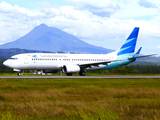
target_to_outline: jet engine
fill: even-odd
[[[63,68],[64,72],[67,73],[76,73],[80,71],[80,67],[77,65],[64,65]]]

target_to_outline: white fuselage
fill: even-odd
[[[62,54],[44,53],[31,53],[21,54],[13,56],[9,59],[4,62],[3,64],[7,66],[16,70],[52,70],[60,70],[63,65],[79,65],[83,64],[96,63],[103,62],[111,60],[116,59],[116,52],[112,52],[114,53],[104,54]],[[102,67],[106,65],[100,65],[97,67]],[[93,69],[95,67],[90,67],[90,69]],[[97,68],[96,66],[95,68]]]

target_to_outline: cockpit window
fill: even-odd
[[[10,60],[17,60],[19,58],[10,58]]]

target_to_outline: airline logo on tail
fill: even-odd
[[[134,29],[125,42],[120,49],[117,54],[117,56],[123,55],[127,55],[125,54],[129,55],[133,55],[135,50],[137,39],[138,37],[139,27],[135,27]]]

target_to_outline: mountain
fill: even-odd
[[[54,52],[62,51],[67,52],[87,53],[94,53],[92,54],[108,53],[114,51],[109,49],[108,49],[91,45],[81,40],[74,36],[54,27],[48,27],[47,25],[43,24],[42,24],[38,26],[34,28],[34,29],[24,36],[12,42],[5,44],[1,45],[0,48],[1,49],[17,48],[31,50],[49,51]]]

